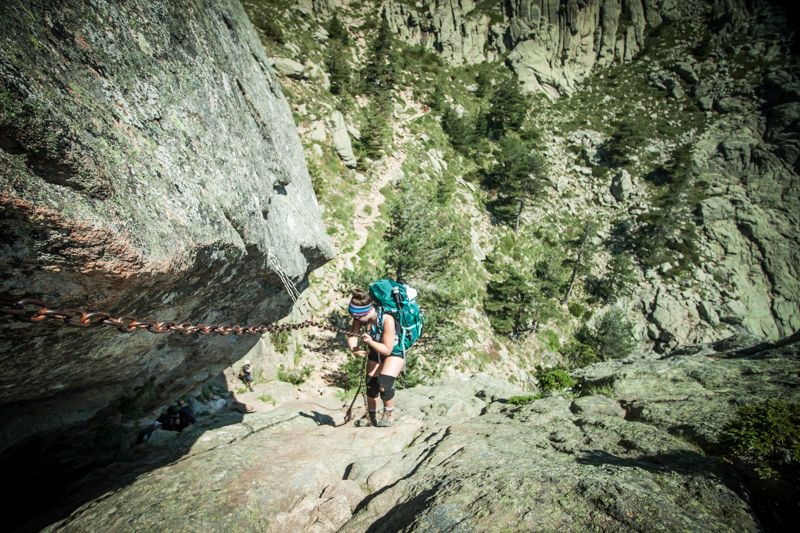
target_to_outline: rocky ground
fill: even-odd
[[[519,405],[508,400],[521,392],[485,375],[401,391],[398,396],[401,417],[392,428],[337,427],[343,418],[339,403],[330,400],[289,402],[269,412],[246,413],[240,422],[212,429],[192,427],[170,443],[150,447],[152,454],[183,441],[190,446],[186,455],[84,505],[66,519],[45,529],[49,531],[123,530],[218,531],[382,531],[417,530],[501,531],[510,529],[576,531],[682,530],[759,531],[762,525],[740,477],[728,463],[709,453],[723,425],[731,418],[736,406],[770,397],[799,401],[800,359],[797,344],[746,351],[752,338],[738,338],[668,354],[643,353],[621,360],[598,364],[574,373],[580,384],[575,389]]]

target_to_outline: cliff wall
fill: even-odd
[[[79,1],[4,1],[0,9],[4,32],[0,38],[2,83],[0,90],[0,271],[0,294],[3,298],[38,297],[54,307],[92,308],[142,318],[209,323],[269,323],[286,315],[291,303],[281,281],[282,274],[302,287],[309,272],[332,257],[292,116],[256,34],[239,2],[204,0],[186,3]],[[5,316],[0,320],[0,414],[0,449],[40,431],[91,419],[99,413],[141,413],[212,377],[245,354],[258,337],[210,337],[121,333],[108,326],[89,331],[57,325],[16,322]]]

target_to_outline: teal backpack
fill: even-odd
[[[381,279],[369,285],[369,293],[378,306],[379,320],[382,325],[383,312],[394,316],[398,327],[398,340],[392,351],[393,355],[404,355],[422,334],[424,320],[419,306],[416,300],[416,290],[408,286],[389,279]]]

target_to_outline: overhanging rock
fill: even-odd
[[[80,0],[67,3],[19,0],[0,4],[0,18],[3,22],[0,101],[0,253],[2,297],[38,297],[56,306],[93,308],[159,320],[254,324],[271,322],[284,316],[291,305],[277,270],[303,288],[308,272],[332,257],[292,116],[264,51],[241,5],[233,0],[200,0],[191,6],[135,0],[123,3]],[[33,434],[95,417],[147,409],[204,381],[241,356],[257,341],[257,337],[184,337],[179,335],[125,334],[108,327],[89,331],[52,324],[34,325],[0,318],[0,379],[0,450]]]

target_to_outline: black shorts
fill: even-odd
[[[388,357],[398,357],[402,359],[404,358],[402,353],[398,355],[396,354],[392,354],[388,356],[381,356],[376,352],[374,350],[370,350],[368,357],[369,360],[380,364]]]

